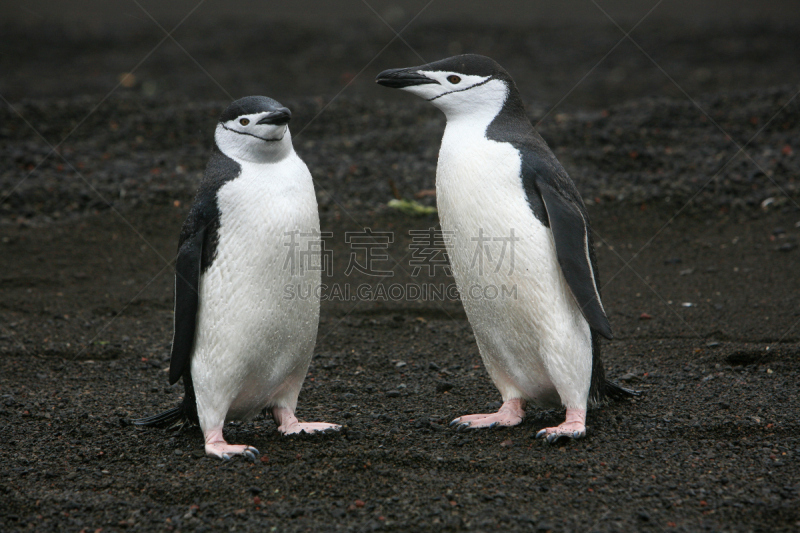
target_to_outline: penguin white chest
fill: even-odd
[[[551,231],[535,217],[527,201],[520,174],[521,160],[519,152],[510,144],[490,140],[468,123],[448,123],[442,143],[437,170],[437,201],[442,229],[448,242],[448,252],[461,297],[487,370],[505,399],[525,398],[543,405],[578,403],[587,395],[591,372],[591,333],[561,272]],[[565,379],[576,382],[570,387],[557,386]]]
[[[247,302],[257,304],[268,298],[273,306],[277,303],[266,296],[297,278],[319,277],[319,272],[299,268],[289,255],[295,251],[292,246],[302,234],[307,237],[320,229],[316,201],[310,175],[302,161],[296,158],[290,160],[271,165],[243,164],[241,175],[223,186],[218,193],[217,199],[220,216],[217,256],[205,276],[210,282],[212,276],[219,276],[219,287],[240,293],[240,304]]]

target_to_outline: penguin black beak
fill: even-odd
[[[376,78],[376,83],[391,88],[402,88],[412,86],[427,84],[438,84],[438,82],[417,72],[418,67],[409,68],[391,69],[381,72]]]
[[[282,107],[274,111],[269,114],[257,122],[258,125],[262,125],[266,124],[271,125],[284,125],[289,123],[291,119],[291,112],[288,108]]]

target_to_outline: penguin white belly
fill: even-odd
[[[288,407],[293,410],[312,355],[318,326],[319,298],[283,299],[286,284],[302,284],[303,290],[312,287],[315,296],[321,279],[319,270],[297,269],[286,263],[290,250],[288,232],[297,231],[307,234],[320,231],[317,207],[311,176],[304,163],[293,154],[279,163],[260,165],[243,162],[240,176],[222,186],[217,195],[220,219],[216,257],[200,281],[200,301],[192,362],[192,375],[201,425],[205,428],[222,420],[250,419],[266,406]]]
[[[485,366],[505,400],[522,398],[544,406],[585,407],[591,380],[592,356],[591,332],[569,288],[558,263],[552,232],[536,218],[527,202],[520,175],[521,157],[513,145],[488,140],[472,125],[449,121],[443,138],[437,170],[437,201],[442,230],[451,233],[447,247],[454,275]]]

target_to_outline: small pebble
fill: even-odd
[[[440,393],[442,393],[451,390],[455,386],[451,382],[440,381],[436,383],[436,391]]]

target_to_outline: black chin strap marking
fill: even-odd
[[[481,82],[466,88],[457,90],[450,91],[426,100],[429,102],[441,97],[451,94],[468,90],[478,87],[487,83],[495,78],[494,74],[482,82]]]
[[[266,142],[275,142],[280,141],[284,138],[285,134],[277,139],[266,139],[250,133],[237,131],[227,127],[223,124],[221,124],[225,130],[233,132],[239,134],[248,135],[256,138]]]

